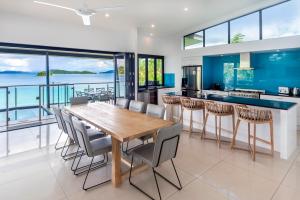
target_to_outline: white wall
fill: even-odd
[[[264,51],[281,49],[298,48],[300,47],[300,36],[292,36],[290,37],[279,38],[273,39],[268,39],[256,41],[245,42],[237,44],[229,44],[202,48],[187,50],[182,50],[181,54],[182,60],[182,64],[185,65],[202,64],[202,56],[208,55],[212,55],[229,54],[234,53],[247,52]]]
[[[0,13],[0,42],[5,42],[25,44],[30,44],[51,46],[75,48],[109,51],[126,51],[135,52],[137,47],[137,28],[130,28],[126,30],[106,30],[97,28],[92,26],[88,27],[83,25],[79,26],[65,23],[59,23],[43,19],[33,18],[27,16],[5,13]]]
[[[165,72],[168,73],[175,73],[175,85],[176,89],[180,89],[181,85],[181,37],[177,35],[173,35],[164,37],[157,37],[155,36],[151,37],[141,33],[139,34],[138,35],[138,52],[141,53],[146,54],[161,55],[165,56]]]

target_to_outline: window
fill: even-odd
[[[230,21],[230,43],[240,43],[246,41],[260,40],[259,39],[259,12],[257,12],[252,14]]]
[[[234,87],[234,63],[224,63],[223,70],[223,75],[224,73],[223,79],[224,85],[226,90],[231,89],[235,88]]]
[[[288,0],[270,7],[258,10],[259,11],[234,19],[230,20],[218,25],[205,29],[201,31],[184,36],[184,50],[189,49],[200,48],[206,46],[212,46],[225,44],[232,43],[240,43],[246,41],[252,41],[261,39],[276,38],[288,36],[300,35],[300,0]],[[230,33],[230,39],[228,34],[228,33]]]
[[[154,75],[155,73],[154,58],[148,58],[148,85],[155,85],[154,80],[155,82],[155,75]]]
[[[184,49],[191,49],[203,47],[203,42],[204,40],[203,35],[203,31],[202,31],[188,35],[184,37]]]
[[[164,57],[162,56],[157,56],[140,54],[138,56],[138,79],[139,87],[142,88],[146,88],[149,86],[162,86],[164,83]]]
[[[286,2],[266,9],[262,11],[262,19],[263,24],[262,28],[263,34],[263,39],[274,38],[289,36],[296,35],[300,35],[300,1],[295,0],[291,0],[291,1]]]
[[[146,84],[146,58],[139,58],[138,62],[140,63],[138,63],[139,69],[139,86],[145,86]]]
[[[213,46],[217,45],[226,44],[228,43],[228,24],[226,23],[224,23],[207,29],[205,31],[205,46]]]
[[[163,83],[163,61],[160,57],[160,59],[156,59],[156,78],[158,85],[162,85]]]

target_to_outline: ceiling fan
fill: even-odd
[[[83,21],[84,25],[89,25],[91,24],[90,19],[90,17],[94,15],[98,12],[102,11],[115,10],[124,8],[125,7],[120,5],[116,6],[108,7],[103,7],[96,9],[92,9],[88,8],[86,4],[84,3],[82,8],[77,9],[63,6],[50,3],[42,1],[34,1],[34,3],[60,8],[72,11],[76,13],[77,15],[81,16]]]

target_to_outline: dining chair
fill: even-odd
[[[63,133],[67,134],[67,139],[66,139],[61,151],[61,157],[65,160],[71,159],[76,154],[72,153],[68,153],[70,146],[74,144],[74,139],[73,135],[68,132],[67,127],[63,118],[62,114],[62,110],[58,107],[54,107],[51,109],[53,109],[58,125],[58,127],[62,129],[62,131],[57,141],[58,144],[58,140],[59,141],[62,134]],[[69,144],[67,144],[68,142],[69,140]]]
[[[103,156],[105,160],[101,166],[103,167],[107,165],[108,161],[108,153],[112,151],[112,146],[111,137],[107,136],[90,141],[87,132],[87,130],[84,124],[78,120],[73,118],[73,122],[79,145],[83,150],[88,157],[92,158],[88,168],[88,170],[85,177],[84,182],[82,186],[82,189],[87,190],[103,184],[108,182],[112,179],[109,179],[88,187],[86,187],[86,183],[90,172],[91,171],[94,159],[97,156]],[[81,155],[78,164],[79,164],[81,160],[82,156]]]
[[[74,141],[75,145],[77,145],[77,149],[75,154],[71,168],[75,175],[81,174],[87,171],[83,171],[81,170],[87,167],[88,167],[88,165],[78,168],[78,164],[75,169],[73,168],[77,157],[79,156],[83,153],[82,149],[80,152],[80,148],[77,136],[75,130],[73,122],[73,118],[72,115],[64,111],[62,111],[62,116],[66,126],[66,128],[68,135],[71,135]],[[88,137],[89,141],[95,140],[96,139],[101,138],[106,136],[105,133],[102,132],[95,129],[93,129],[89,128],[91,129],[86,129],[87,131],[86,130]],[[95,163],[94,164],[102,163],[105,160]],[[77,172],[77,170],[80,170],[80,172]]]
[[[87,96],[81,96],[79,97],[74,97],[70,98],[70,104],[73,105],[87,104],[89,101],[89,97]]]
[[[160,129],[158,132],[157,139],[155,143],[150,143],[142,146],[133,150],[130,169],[129,178],[129,183],[144,194],[150,198],[154,200],[153,197],[138,186],[132,182],[132,172],[134,159],[138,159],[142,161],[147,165],[151,167],[154,177],[160,200],[161,198],[160,190],[158,184],[156,175],[160,176],[163,179],[179,190],[181,190],[182,186],[176,169],[173,160],[176,156],[180,137],[180,134],[182,130],[182,124],[176,124],[172,126]],[[176,175],[179,186],[178,186],[162,175],[162,174],[154,169],[158,167],[163,163],[167,161],[171,161],[174,170]]]
[[[59,136],[55,145],[55,150],[62,149],[63,149],[65,145],[61,147],[58,147],[59,142],[63,133],[67,134],[66,133],[67,131],[64,123],[63,122],[60,112],[60,109],[58,107],[54,107],[52,108],[57,122],[59,130],[61,131]]]
[[[157,118],[164,119],[165,111],[165,110],[164,106],[157,105],[153,104],[147,104],[146,115]],[[141,145],[144,145],[145,143],[145,141],[147,141],[153,137],[153,133],[150,133],[150,134],[143,136],[139,138],[138,139],[143,143],[141,144],[136,146],[129,149],[128,148],[129,141],[126,145],[126,150],[124,151],[123,149],[123,153],[124,152],[128,154],[128,151],[129,151]]]
[[[129,104],[129,110],[135,112],[143,113],[145,110],[145,105],[147,105],[143,102],[139,101],[131,100]]]
[[[115,105],[120,108],[127,109],[129,104],[129,100],[124,98],[117,98],[116,100],[116,104]]]
[[[129,110],[135,112],[144,113],[145,109],[145,105],[147,105],[143,102],[139,101],[131,100],[129,104]],[[130,149],[128,149],[129,141],[126,143],[126,148],[124,152],[123,147],[124,146],[122,142],[122,151],[127,154],[128,154],[128,150],[132,150]]]

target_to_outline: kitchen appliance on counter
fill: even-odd
[[[292,94],[295,96],[299,96],[300,92],[300,89],[295,87],[294,87],[292,91]]]
[[[183,72],[182,83],[182,94],[185,95],[192,95],[202,91],[202,66],[198,65],[200,66],[183,66],[182,68]]]
[[[234,90],[228,92],[229,96],[242,97],[247,98],[251,98],[260,99],[260,95],[265,93],[265,91],[264,90],[260,90],[246,89],[240,89],[238,88]]]
[[[281,95],[291,95],[292,93],[292,92],[291,88],[287,87],[278,87],[278,94]]]

